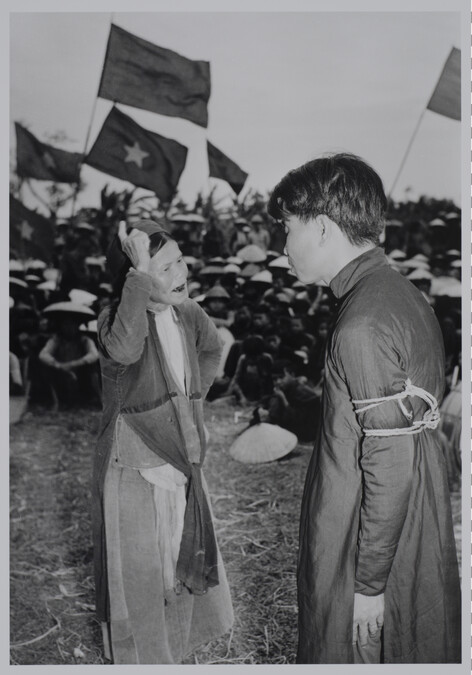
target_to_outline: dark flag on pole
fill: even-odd
[[[207,147],[209,167],[209,173],[210,177],[218,178],[228,182],[236,194],[240,193],[247,178],[248,174],[241,169],[238,165],[207,140]]]
[[[170,50],[162,48],[130,33],[113,24],[110,31],[98,96],[113,101],[165,115],[183,118],[207,128],[208,120],[207,105],[211,92],[209,62],[190,60]]]
[[[18,177],[69,183],[77,183],[79,179],[80,167],[83,155],[79,153],[68,152],[40,142],[36,137],[19,123],[15,122],[17,145],[16,153],[17,157],[17,173]]]
[[[460,50],[456,48],[452,48],[444,67],[435,89],[427,105],[427,109],[456,120],[461,120],[461,54]]]
[[[31,258],[37,258],[49,263],[51,261],[54,250],[55,227],[48,219],[24,206],[20,201],[10,194],[10,252],[20,259]]]
[[[105,121],[93,146],[83,162],[103,172],[143,188],[153,191],[162,202],[170,202],[175,194],[178,183],[185,166],[187,154],[187,148],[176,141],[146,130],[114,106]]]

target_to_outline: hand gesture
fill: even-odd
[[[149,237],[146,233],[136,229],[131,229],[129,235],[126,231],[126,225],[125,221],[120,221],[119,225],[118,234],[123,252],[127,255],[131,262],[133,267],[138,271],[148,273],[150,259],[149,246]]]

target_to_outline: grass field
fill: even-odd
[[[100,414],[95,409],[53,413],[37,408],[30,411],[10,429],[10,506],[11,664],[104,664],[101,648],[101,631],[95,619],[90,516],[90,482],[95,440]],[[199,649],[185,662],[193,664],[292,664],[295,658],[297,617],[295,573],[299,509],[304,477],[311,451],[311,444],[298,445],[292,453],[281,460],[265,464],[248,465],[235,462],[227,452],[231,442],[247,423],[243,418],[235,423],[235,407],[229,402],[216,402],[206,405],[206,421],[211,435],[205,473],[212,497],[217,535],[232,592],[235,620],[232,633]],[[452,497],[456,538],[460,545],[460,494],[454,493]]]

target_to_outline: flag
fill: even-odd
[[[68,152],[40,142],[36,137],[19,123],[15,122],[15,126],[17,142],[17,175],[24,178],[29,177],[36,179],[68,183],[77,183],[79,179],[80,167],[83,155],[79,153]]]
[[[140,187],[153,191],[162,202],[169,202],[175,194],[179,179],[185,166],[187,151],[186,147],[175,141],[144,129],[133,120],[114,106],[105,121],[93,146],[83,162],[99,170]]]
[[[170,50],[162,48],[130,33],[115,25],[111,25],[98,96],[110,100],[164,115],[183,118],[207,128],[208,120],[207,105],[211,92],[209,62],[190,60]]]
[[[21,259],[30,258],[40,259],[48,263],[51,262],[52,256],[54,249],[55,227],[48,219],[24,206],[20,201],[10,194],[10,250],[13,256]]]
[[[435,89],[427,105],[427,109],[456,120],[461,120],[461,54],[460,50],[456,48],[452,48],[439,79]]]
[[[248,174],[242,170],[239,166],[207,140],[207,147],[209,167],[209,173],[210,177],[218,178],[228,182],[236,194],[240,193],[244,185]]]

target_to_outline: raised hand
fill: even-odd
[[[149,245],[149,238],[146,233],[136,229],[132,229],[127,234],[125,221],[120,221],[119,225],[118,234],[123,252],[128,256],[133,266],[137,271],[148,272],[150,260]]]

